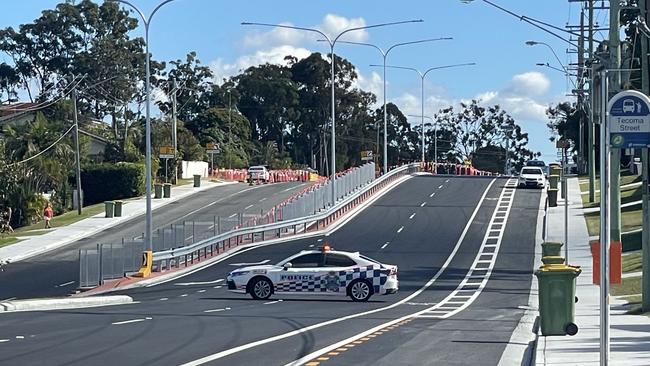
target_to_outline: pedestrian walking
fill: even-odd
[[[46,229],[51,228],[50,221],[52,219],[53,215],[53,211],[49,203],[46,203],[43,214],[45,222],[45,227]]]

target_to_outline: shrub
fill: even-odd
[[[84,205],[89,205],[109,200],[129,198],[143,195],[145,191],[145,168],[143,164],[120,162],[116,164],[108,163],[83,167],[81,177],[84,194]]]

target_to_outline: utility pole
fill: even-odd
[[[229,113],[229,152],[228,156],[229,164],[229,169],[232,169],[232,121],[231,94],[231,89],[228,89],[229,101],[229,105],[228,109]]]
[[[76,186],[77,209],[78,215],[82,215],[82,202],[81,183],[80,160],[79,128],[78,127],[77,103],[76,86],[74,86],[72,90],[73,112],[73,117],[75,136],[75,149],[76,171]]]
[[[577,99],[577,109],[582,112],[579,114],[580,118],[579,122],[578,161],[579,172],[584,174],[585,170],[584,157],[585,152],[584,139],[584,122],[585,124],[584,114],[585,110],[584,105],[584,96],[583,92],[584,88],[584,62],[585,64],[584,55],[585,46],[584,27],[584,10],[582,10],[580,14],[580,35],[578,39],[578,51],[577,64],[578,62],[577,85],[578,90]]]
[[[621,203],[620,196],[620,171],[621,149],[612,149],[611,154],[611,166],[610,170],[611,192],[610,196],[611,202],[611,218],[610,241],[621,242],[621,222],[620,207]],[[612,0],[610,3],[610,12],[609,45],[610,60],[609,69],[617,69],[621,68],[620,36],[620,4],[618,0]],[[621,88],[621,72],[609,72],[609,93],[602,102],[607,105],[611,94],[615,94],[619,92]]]
[[[176,79],[173,79],[172,107],[172,115],[173,119],[172,132],[172,145],[173,145],[175,160],[174,158],[175,163],[178,156],[177,141],[177,98],[178,84]],[[174,184],[177,184],[177,172],[178,170],[176,166],[174,166]]]
[[[593,28],[594,24],[594,0],[588,0],[588,50],[591,69],[589,90],[590,96],[590,116],[587,126],[587,143],[589,186],[589,202],[595,202],[595,178],[596,174],[595,153],[595,148],[594,144],[595,136],[595,117],[596,105],[594,102],[597,94],[595,92],[595,82],[596,76],[594,68],[594,54],[593,46],[594,42],[593,38],[594,32]]]
[[[642,270],[642,310],[645,312],[650,311],[650,225],[649,204],[648,200],[649,196],[649,183],[648,179],[649,155],[648,148],[643,148],[642,150],[642,233],[642,257],[643,261]],[[641,45],[641,68],[642,92],[647,95],[650,95],[650,79],[648,63],[649,39],[644,36],[640,37]],[[650,2],[647,0],[640,0],[639,3],[640,12],[643,19],[647,19]]]

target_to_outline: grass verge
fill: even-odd
[[[621,284],[616,284],[611,286],[611,295],[616,296],[626,296],[640,294],[641,292],[641,277],[629,277],[627,278],[623,278]]]
[[[638,252],[634,252],[636,253],[632,253],[622,256],[622,272],[639,272],[642,268],[642,253]]]

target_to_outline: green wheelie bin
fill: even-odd
[[[121,217],[122,215],[122,213],[123,201],[114,201],[114,216],[117,217]]]
[[[549,188],[547,191],[548,197],[548,201],[549,207],[557,207],[557,201],[558,189]]]
[[[193,187],[200,187],[201,179],[201,175],[193,175]]]
[[[563,245],[563,243],[559,242],[544,242],[541,244],[542,248],[542,257],[551,256],[561,256],[561,249]]]
[[[154,197],[155,199],[159,199],[162,198],[162,184],[158,183],[155,183],[154,186]]]
[[[170,198],[171,196],[171,184],[169,183],[164,183],[163,186],[163,197],[166,198]]]
[[[114,211],[115,203],[112,201],[106,201],[104,202],[105,206],[105,217],[108,218],[113,218],[114,216]]]
[[[551,174],[553,175],[549,175],[549,188],[556,189],[558,188],[559,176],[560,175]]]
[[[575,323],[575,303],[577,299],[575,295],[576,289],[576,279],[581,272],[581,268],[560,264],[548,264],[539,268],[535,273],[538,280],[539,294],[539,302],[540,324],[541,332],[543,336],[562,335],[575,335],[578,331],[578,327]]]

